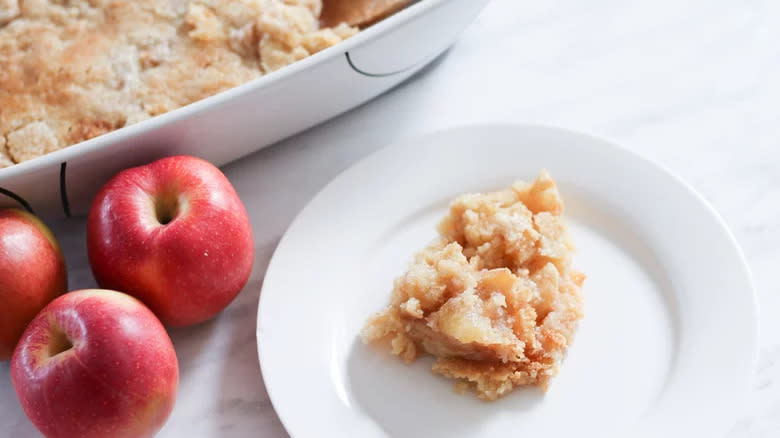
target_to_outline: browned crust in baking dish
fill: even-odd
[[[359,30],[344,24],[328,28],[319,28],[322,0],[0,0],[0,168],[22,162],[180,107],[236,86],[297,61],[354,35]]]
[[[563,203],[554,180],[544,170],[533,184],[518,182],[508,189],[495,192],[461,195],[451,203],[449,213],[439,225],[439,239],[417,254],[406,273],[395,281],[390,305],[369,319],[361,334],[363,341],[389,344],[391,352],[409,363],[425,352],[438,358],[431,370],[458,382],[458,389],[471,389],[482,399],[495,400],[519,386],[534,385],[545,388],[557,373],[574,336],[578,321],[583,317],[583,299],[581,288],[586,276],[571,267],[571,256],[574,249],[562,216]]]

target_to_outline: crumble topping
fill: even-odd
[[[427,353],[437,357],[432,371],[457,381],[459,390],[470,388],[482,399],[494,400],[518,386],[535,385],[545,388],[558,370],[573,339],[577,323],[583,316],[581,287],[585,276],[571,267],[572,245],[562,218],[563,204],[554,181],[545,170],[533,183],[515,183],[511,188],[497,192],[461,195],[451,203],[449,213],[440,224],[438,239],[415,256],[406,273],[395,281],[390,305],[368,321],[361,335],[365,342],[389,342],[391,352],[407,362],[413,361],[421,354]]]
[[[340,42],[358,32],[357,28],[342,24],[329,28],[319,28],[322,0],[39,0],[0,0],[0,139],[0,168],[12,165],[183,106],[241,84],[287,65]]]

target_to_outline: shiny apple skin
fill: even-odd
[[[67,272],[62,252],[50,229],[34,216],[28,212],[16,209],[2,209],[0,215],[0,360],[10,359],[17,342],[28,324],[42,308],[55,298],[67,291]]]
[[[168,326],[187,326],[213,318],[233,300],[246,284],[250,276],[254,260],[254,244],[251,226],[246,210],[230,182],[218,168],[203,160],[188,156],[174,156],[121,172],[108,182],[97,195],[89,213],[87,231],[89,260],[94,276],[101,287],[125,292],[143,301]],[[175,204],[177,209],[165,208],[171,217],[161,218],[158,212],[159,205]]]
[[[103,437],[151,437],[163,426],[174,406],[178,382],[178,363],[172,343],[164,327],[151,311],[139,301],[125,294],[103,290],[85,290],[68,293],[54,300],[41,311],[26,329],[14,353],[11,363],[12,382],[25,413],[36,427],[48,438]],[[68,340],[70,348],[60,346],[63,338]]]

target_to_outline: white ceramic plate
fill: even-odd
[[[559,129],[525,126],[475,126],[436,133],[389,147],[360,162],[330,183],[298,216],[279,245],[267,271],[258,313],[258,349],[266,386],[281,421],[293,437],[371,437],[572,436],[717,436],[725,434],[736,418],[746,394],[757,353],[757,309],[749,272],[738,245],[714,210],[692,188],[661,167],[608,142]],[[588,275],[584,288],[585,318],[561,371],[546,394],[532,388],[518,390],[493,404],[453,392],[453,382],[430,373],[431,359],[423,359],[410,366],[360,342],[358,334],[367,317],[388,303],[393,279],[403,273],[413,253],[435,237],[435,223],[445,214],[448,201],[458,194],[502,188],[517,179],[529,180],[546,167],[559,183],[578,252],[573,263]]]

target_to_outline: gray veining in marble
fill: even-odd
[[[255,313],[263,274],[278,240],[294,216],[327,181],[362,157],[397,139],[444,127],[483,122],[526,122],[561,126],[606,137],[663,164],[693,184],[723,216],[743,248],[753,271],[761,309],[760,359],[748,406],[728,437],[780,437],[780,287],[776,278],[780,269],[780,7],[780,2],[769,0],[620,1],[612,0],[531,2],[511,0],[494,0],[447,54],[408,83],[374,101],[332,121],[226,167],[226,171],[241,194],[253,193],[253,202],[248,207],[255,231],[257,258],[251,282],[235,302],[214,321],[189,329],[171,331],[180,362],[181,380],[177,405],[161,436],[286,437],[265,392],[256,356]],[[53,224],[67,254],[73,288],[94,287],[86,259],[83,219]],[[7,362],[0,365],[0,436],[25,437],[37,435],[18,405],[9,380]]]

